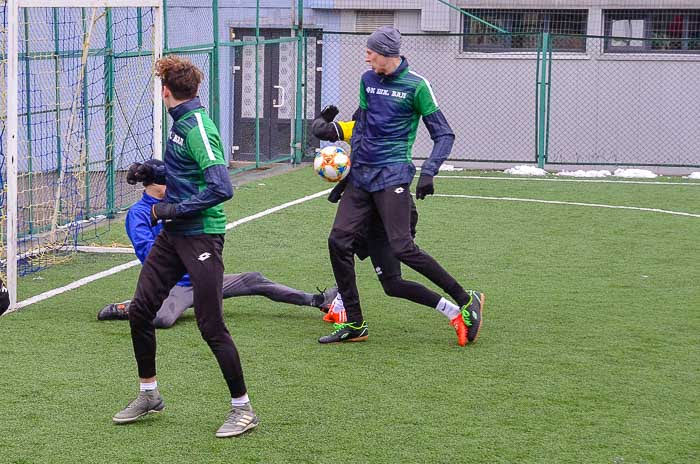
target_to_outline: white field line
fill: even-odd
[[[13,309],[4,314],[8,314],[22,308],[74,289],[108,276],[112,275],[140,264],[140,260],[136,259],[129,262],[75,281],[65,286],[48,291],[32,297],[17,303]],[[226,225],[226,230],[229,230],[240,225],[263,217],[281,210],[328,194],[332,189],[328,189],[323,191],[297,199],[238,220]]]
[[[471,179],[488,180],[511,181],[529,181],[552,182],[565,182],[588,183],[633,184],[656,185],[687,185],[700,186],[700,182],[673,182],[651,181],[634,181],[612,180],[586,179],[558,179],[527,177],[504,177],[478,176],[438,175],[434,178],[447,179]]]
[[[628,210],[652,212],[673,215],[700,218],[700,214],[696,214],[684,212],[673,211],[654,208],[649,208],[628,206],[573,202],[550,200],[531,199],[527,198],[501,197],[480,196],[472,195],[446,194],[433,194],[437,197],[459,198],[483,200],[506,201],[535,203],[591,207],[613,209],[621,209]]]
[[[281,210],[322,196],[329,194],[332,189],[328,189],[323,191],[294,200],[247,217],[235,221],[226,225],[226,230],[230,230],[231,228],[236,227],[247,222],[254,220]]]
[[[6,314],[15,311],[19,309],[44,300],[65,292],[72,290],[97,280],[117,273],[135,266],[140,265],[140,261],[136,259],[129,262],[75,281],[65,286],[48,291],[32,297],[17,303],[12,311],[8,311]]]

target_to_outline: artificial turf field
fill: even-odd
[[[357,262],[358,283],[370,334],[368,342],[323,347],[315,340],[331,330],[315,308],[289,306],[253,296],[224,301],[225,316],[242,358],[250,397],[262,423],[253,432],[232,440],[213,437],[229,408],[228,391],[212,354],[201,339],[191,310],[171,329],[158,332],[159,386],[167,405],[164,412],[127,426],[113,426],[110,418],[135,395],[138,384],[127,322],[96,322],[96,312],[107,303],[132,297],[139,269],[135,267],[0,317],[0,463],[156,462],[281,462],[692,463],[700,461],[699,347],[700,335],[700,182],[677,178],[623,183],[519,180],[485,172],[456,172],[435,180],[437,195],[419,202],[418,244],[435,257],[468,288],[478,288],[488,295],[479,342],[460,349],[446,319],[435,311],[384,295],[369,262]],[[272,279],[310,292],[334,284],[325,241],[336,209],[321,196],[230,229],[224,252],[227,272],[259,271]],[[328,188],[306,168],[239,186],[226,208],[231,222]],[[23,299],[134,259],[128,255],[80,255],[69,262],[21,279],[18,295]],[[114,222],[104,241],[127,244],[122,224]],[[690,213],[682,216],[655,211],[601,207],[605,205]],[[431,285],[407,268],[403,276]]]

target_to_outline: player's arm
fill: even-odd
[[[202,211],[228,200],[233,197],[233,187],[231,183],[228,171],[225,165],[214,165],[204,169],[203,174],[207,186],[201,191],[187,200],[180,203],[175,206],[175,217],[188,217],[196,215]]]
[[[233,190],[221,147],[221,141],[217,130],[209,120],[198,117],[198,125],[191,129],[186,137],[185,142],[194,160],[202,170],[205,183],[205,188],[187,200],[177,204],[161,202],[153,206],[151,218],[152,223],[160,219],[170,219],[194,216],[207,209],[228,200],[233,197]]]
[[[333,105],[327,105],[321,112],[319,116],[312,122],[312,134],[320,140],[334,142],[341,140],[349,143],[352,136],[354,125],[354,121],[333,121],[339,112],[337,107]]]
[[[433,141],[433,149],[428,159],[423,163],[416,191],[416,199],[422,199],[434,193],[433,178],[438,172],[440,167],[448,157],[453,147],[455,136],[444,115],[438,107],[428,81],[423,81],[416,91],[414,102],[416,112],[421,115],[424,123]]]
[[[441,110],[437,111],[428,115],[423,117],[423,121],[434,143],[430,156],[422,166],[422,172],[433,176],[437,174],[439,168],[450,155],[455,139],[455,135]]]
[[[160,227],[151,227],[151,221],[149,211],[146,209],[132,207],[127,214],[125,224],[127,234],[134,248],[137,257],[143,264],[154,243]]]

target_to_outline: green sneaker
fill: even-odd
[[[345,323],[334,323],[334,331],[329,335],[320,337],[318,341],[323,344],[333,343],[354,342],[359,342],[367,340],[368,336],[368,326],[365,320],[360,323],[353,323],[349,322]]]
[[[216,437],[223,438],[237,436],[255,427],[259,424],[259,420],[250,403],[245,404],[244,406],[232,407],[223,425],[216,431]]]
[[[157,389],[138,393],[138,397],[130,402],[126,407],[112,418],[114,423],[121,424],[131,423],[148,414],[162,411],[165,405],[162,397]]]
[[[464,322],[467,327],[467,337],[468,343],[474,343],[478,338],[482,322],[482,316],[485,299],[485,294],[475,291],[469,291],[470,298],[468,302],[461,307],[461,314]]]

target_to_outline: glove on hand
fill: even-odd
[[[336,203],[340,200],[343,193],[346,187],[347,183],[347,177],[338,183],[332,190],[329,194],[328,201],[332,203]]]
[[[161,202],[153,205],[151,209],[151,226],[155,226],[159,220],[170,220],[176,218],[176,205],[172,203]]]
[[[137,179],[137,173],[138,169],[143,165],[140,163],[136,162],[132,164],[131,164],[127,171],[126,180],[128,184],[133,185],[137,184],[139,182]]]
[[[428,195],[434,194],[433,176],[426,174],[421,174],[417,185],[416,192],[416,199],[424,199]]]
[[[143,163],[137,168],[135,176],[138,182],[153,183],[155,180],[156,173],[154,167],[147,163]]]
[[[338,115],[339,111],[337,107],[333,105],[326,105],[328,106],[324,107],[320,114],[320,115],[325,121],[329,123],[333,121],[337,115]]]

